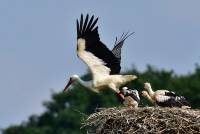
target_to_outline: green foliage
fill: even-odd
[[[52,100],[44,102],[43,104],[46,108],[46,111],[40,115],[33,115],[29,117],[28,121],[19,125],[9,127],[3,130],[3,134],[82,134],[87,132],[83,129],[80,130],[81,124],[86,116],[94,112],[97,108],[104,107],[108,107],[117,106],[121,105],[118,99],[115,94],[110,89],[104,90],[101,94],[97,94],[90,91],[86,89],[78,84],[75,84],[71,90],[66,93],[61,92],[52,94]],[[194,109],[200,107],[200,66],[197,65],[195,71],[187,75],[177,75],[172,71],[159,70],[151,66],[148,66],[146,71],[142,72],[137,71],[136,69],[129,70],[124,74],[133,74],[137,75],[140,79],[134,81],[127,84],[128,87],[139,89],[137,90],[142,91],[144,82],[150,82],[154,90],[161,89],[166,89],[171,90],[177,92],[182,95],[186,96],[191,103]],[[144,106],[149,105],[143,97],[140,106]],[[90,75],[86,75],[82,78],[89,81]]]

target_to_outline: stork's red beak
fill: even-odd
[[[70,78],[68,83],[65,87],[63,91],[64,93],[68,88],[74,81],[73,82],[72,78]]]

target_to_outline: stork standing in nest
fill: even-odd
[[[165,90],[161,90],[153,91],[151,87],[151,84],[149,83],[144,83],[144,89],[148,91],[142,91],[142,96],[146,97],[152,104],[163,107],[174,107],[187,108],[191,108],[190,104],[189,103],[184,96],[177,95],[176,93],[171,91]]]
[[[130,108],[137,108],[140,101],[140,99],[139,94],[137,90],[133,90],[127,87],[123,87],[122,89],[121,87],[121,91],[124,96],[123,103],[124,105],[129,107]]]
[[[72,75],[68,83],[64,89],[65,92],[71,84],[77,81],[79,83],[83,86],[91,90],[92,91],[99,93],[100,90],[105,89],[105,87],[108,87],[118,94],[123,98],[123,94],[120,94],[119,87],[124,84],[137,78],[135,75],[120,75],[119,73],[121,68],[120,64],[121,56],[121,48],[126,38],[132,34],[123,34],[120,40],[118,42],[116,39],[115,45],[112,51],[109,50],[100,40],[98,30],[98,26],[95,26],[98,20],[98,18],[97,17],[94,21],[94,16],[92,16],[89,21],[89,15],[86,16],[85,20],[83,19],[83,15],[81,15],[80,22],[77,19],[77,54],[80,59],[87,65],[89,69],[92,74],[92,80],[88,81],[84,81],[77,75]]]

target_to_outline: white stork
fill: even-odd
[[[148,99],[152,104],[163,107],[174,107],[187,108],[191,108],[191,107],[189,103],[185,98],[184,96],[180,96],[178,95],[174,92],[166,90],[158,90],[154,92],[151,87],[151,84],[149,83],[144,83],[144,89],[148,91],[142,91],[142,95]]]
[[[116,41],[113,50],[111,51],[101,42],[99,37],[98,30],[98,26],[95,26],[98,20],[98,18],[97,17],[94,21],[94,16],[92,16],[89,21],[89,17],[88,13],[84,21],[83,19],[83,15],[81,13],[80,23],[80,25],[78,19],[77,21],[77,54],[80,59],[87,65],[89,69],[92,74],[92,80],[88,81],[84,81],[77,75],[72,75],[68,83],[64,89],[64,91],[66,91],[70,85],[76,81],[80,83],[83,86],[95,92],[99,93],[100,90],[106,88],[104,87],[108,87],[118,94],[122,97],[124,97],[118,93],[120,93],[119,88],[122,85],[137,78],[135,75],[119,75],[120,70],[121,68],[120,64],[121,54],[121,48],[125,39],[132,34],[126,35],[122,35],[122,36],[119,42]]]
[[[137,108],[140,101],[140,99],[139,94],[137,90],[133,90],[127,87],[123,87],[121,90],[121,91],[124,96],[123,103],[124,105],[129,107],[132,108]]]

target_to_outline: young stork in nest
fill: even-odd
[[[174,92],[166,90],[161,90],[153,91],[151,87],[150,83],[144,83],[144,89],[148,91],[142,91],[142,96],[146,97],[152,104],[163,107],[174,107],[187,108],[191,108],[191,107],[189,103],[185,98],[184,96],[180,96],[178,95]]]
[[[128,35],[128,33],[124,35],[124,33],[121,37],[119,41],[115,40],[115,45],[112,51],[109,50],[100,40],[98,30],[98,26],[95,26],[98,20],[98,18],[97,17],[94,21],[94,16],[92,16],[89,21],[89,17],[88,13],[84,21],[83,16],[81,13],[80,23],[77,19],[77,54],[80,59],[87,65],[89,69],[92,74],[92,80],[90,81],[82,81],[78,75],[74,75],[70,77],[70,79],[68,83],[64,89],[64,91],[66,91],[70,85],[76,81],[80,83],[83,86],[93,91],[98,93],[101,90],[106,88],[104,87],[108,87],[118,94],[123,98],[123,95],[119,94],[120,93],[119,88],[122,85],[137,78],[135,75],[119,75],[120,70],[121,68],[120,64],[121,56],[121,48],[126,38],[132,34],[132,33]]]
[[[128,88],[129,87],[123,87],[121,90],[121,91],[124,96],[123,103],[124,105],[129,107],[130,108],[137,108],[140,101],[140,98],[137,90],[133,90]]]

